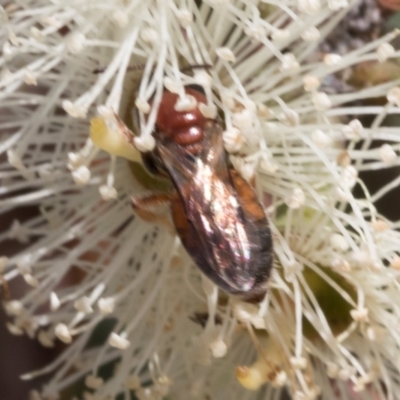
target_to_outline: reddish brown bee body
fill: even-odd
[[[152,170],[169,175],[173,182],[176,190],[170,196],[173,222],[184,246],[196,264],[214,283],[227,292],[240,295],[247,300],[255,299],[264,294],[272,265],[272,238],[265,213],[252,187],[229,166],[227,156],[223,144],[221,122],[203,117],[198,107],[191,111],[179,112],[174,109],[179,95],[165,91],[163,95],[156,120],[154,136],[156,140],[156,147],[154,151],[144,154],[145,162],[152,164]],[[186,88],[186,94],[196,97],[197,103],[206,103],[206,98],[201,92],[191,88]]]
[[[173,141],[178,144],[184,146],[187,151],[194,153],[200,150],[202,142],[204,138],[204,132],[205,126],[208,120],[200,111],[198,107],[190,111],[179,112],[175,111],[174,107],[178,99],[178,94],[165,91],[160,104],[156,122],[156,133],[167,136]],[[194,97],[198,103],[207,103],[204,95],[198,91],[187,87],[186,93]]]
[[[174,108],[178,98],[177,94],[165,91],[162,98],[159,108],[156,123],[156,129],[166,135],[175,139],[178,136],[184,136],[185,134],[192,136],[190,133],[193,127],[201,134],[192,142],[199,142],[203,137],[202,135],[205,123],[207,122],[207,118],[202,115],[198,107],[191,111],[177,112]],[[194,97],[198,103],[207,103],[204,95],[196,90],[187,87],[186,93]],[[181,144],[188,144],[186,143],[178,143]]]

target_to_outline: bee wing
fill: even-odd
[[[176,186],[179,196],[172,205],[173,218],[183,244],[200,269],[218,285],[230,293],[243,293],[251,291],[261,282],[265,282],[264,261],[265,249],[271,250],[270,237],[268,242],[269,229],[265,215],[250,186],[242,179],[230,175],[222,138],[222,129],[218,123],[214,123],[205,130],[205,136],[202,142],[202,150],[195,156],[168,138],[158,142],[157,148],[161,158]],[[252,214],[250,208],[245,205],[246,199],[256,202],[261,214]],[[243,183],[253,196],[249,198],[243,190]],[[244,197],[239,196],[237,189],[242,190]]]
[[[227,166],[227,162],[222,137],[222,129],[219,123],[213,121],[204,128],[204,138],[202,142],[202,148],[200,152],[194,155],[182,146],[176,143],[170,138],[163,135],[157,142],[157,149],[166,169],[177,187],[181,187],[189,182],[197,172],[199,163],[208,165],[218,175],[229,181],[229,174]]]
[[[186,212],[184,204],[177,195],[177,199],[172,199],[171,204],[171,208],[174,224],[183,245],[194,262],[211,281],[224,290],[230,293],[234,293],[238,290],[233,289],[230,284],[223,279],[220,275],[219,270],[215,265],[215,261],[211,251],[209,250],[210,242],[207,236],[201,228],[190,220]]]

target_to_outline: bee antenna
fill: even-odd
[[[198,64],[196,65],[188,66],[181,69],[181,72],[185,72],[189,70],[200,69],[211,69],[213,66],[210,64]]]
[[[190,70],[199,69],[211,69],[213,66],[210,64],[198,64],[196,65],[188,66],[181,69],[181,72],[185,72]],[[137,63],[132,65],[128,66],[127,70],[130,71],[139,71],[144,70],[146,64],[142,63]],[[94,69],[92,71],[93,74],[98,74],[103,73],[106,69],[105,65]]]
[[[127,70],[130,71],[140,71],[144,69],[145,68],[145,64],[141,63],[138,63],[128,66]],[[98,67],[93,70],[92,71],[93,74],[98,74],[103,73],[106,69],[106,67],[102,66],[104,67]]]

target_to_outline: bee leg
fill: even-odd
[[[272,204],[272,195],[268,193],[263,192],[259,192],[261,193],[258,193],[261,200],[262,206],[263,204],[264,209],[268,209]],[[248,182],[252,189],[256,190],[256,178],[253,176]],[[231,174],[232,176],[232,171]]]
[[[245,212],[247,213],[248,217],[255,221],[266,220],[266,216],[263,208],[259,202],[255,193],[250,183],[243,179],[235,170],[231,169],[230,174],[232,181],[234,187],[238,194],[240,201]]]
[[[163,213],[156,213],[154,210],[170,202],[172,195],[168,194],[160,194],[151,194],[144,197],[131,198],[132,203],[132,207],[134,211],[139,217],[145,221],[153,223],[157,223],[167,227],[171,234],[175,234],[175,230],[173,225],[169,217]]]

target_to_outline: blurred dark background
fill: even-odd
[[[35,339],[31,339],[26,336],[15,336],[10,333],[6,327],[6,322],[8,319],[4,312],[4,308],[0,307],[0,400],[29,400],[29,390],[40,386],[48,380],[46,376],[30,381],[22,381],[20,378],[21,375],[44,366],[53,360],[60,348],[49,349],[42,346]],[[7,230],[11,225],[16,217],[21,222],[31,218],[39,213],[37,207],[21,207],[12,213],[2,214],[0,217],[0,231]],[[20,298],[28,287],[22,279],[15,279],[9,286],[12,298]],[[10,240],[2,243],[1,255],[9,256],[19,251],[24,246],[14,240]]]

